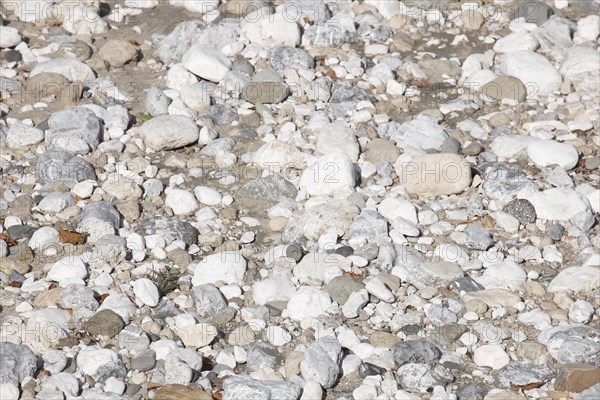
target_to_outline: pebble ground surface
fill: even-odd
[[[600,399],[600,282],[599,187],[600,7],[599,0],[118,0],[1,0],[0,9],[0,399],[309,400],[437,400]]]

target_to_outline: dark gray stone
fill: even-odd
[[[24,238],[30,239],[35,232],[39,228],[26,225],[13,225],[8,227],[6,231],[12,239],[17,240],[17,241]]]
[[[351,294],[365,287],[364,283],[350,276],[345,275],[341,275],[334,278],[326,285],[326,290],[332,299],[340,305],[344,305]]]
[[[77,183],[88,179],[95,180],[96,178],[94,167],[85,160],[66,151],[58,150],[49,150],[36,158],[34,165],[36,180],[44,184],[55,185],[61,183],[67,188],[71,188]]]
[[[112,204],[108,202],[100,201],[102,202],[92,203],[88,204],[82,211],[78,219],[78,226],[80,226],[89,218],[95,218],[110,224],[117,230],[120,226],[120,214]]]
[[[521,224],[525,225],[536,221],[537,215],[534,207],[531,202],[525,199],[515,199],[506,204],[502,211],[506,213],[517,219]]]
[[[20,51],[16,50],[9,50],[4,53],[4,57],[7,62],[20,62],[22,59],[22,55]]]
[[[350,246],[346,245],[338,248],[335,251],[336,254],[339,254],[345,257],[347,257],[354,254],[354,249]]]
[[[430,342],[422,340],[409,340],[411,341],[397,342],[392,349],[393,357],[395,362],[398,367],[411,363],[425,364],[428,363],[436,363],[441,357],[442,353],[439,348]]]
[[[196,309],[199,315],[204,318],[212,317],[219,311],[227,307],[227,302],[219,289],[212,284],[209,283],[193,287],[191,291],[193,297],[196,305]]]
[[[531,384],[544,383],[553,379],[556,375],[555,369],[550,366],[544,365],[521,364],[516,362],[512,362],[501,369],[496,377],[496,381],[500,387],[509,388],[513,385],[516,386],[526,386]]]
[[[454,281],[450,283],[449,287],[459,291],[472,292],[486,289],[484,287],[475,281],[469,276],[465,276]]]
[[[131,369],[137,370],[143,372],[151,370],[155,366],[156,362],[156,355],[154,350],[146,350],[139,353],[132,358],[131,365]]]
[[[478,386],[474,384],[470,384],[462,389],[458,394],[458,400],[482,400],[487,392],[485,388]]]
[[[367,377],[368,376],[372,376],[379,375],[383,376],[387,370],[386,369],[370,363],[366,362],[360,364],[358,369],[359,375],[363,379]]]
[[[520,0],[515,3],[517,7],[515,9],[511,19],[525,18],[526,22],[535,24],[539,26],[545,23],[554,13],[552,8],[542,1],[532,0]]]
[[[127,396],[132,396],[138,393],[141,388],[141,385],[129,383],[126,385],[126,389],[124,394]]]
[[[548,224],[546,227],[546,231],[550,237],[554,240],[558,241],[559,240],[563,237],[565,230],[564,226],[559,223],[551,223],[553,224]]]
[[[464,231],[467,235],[467,239],[466,244],[470,248],[484,251],[490,248],[494,244],[494,240],[491,233],[484,228],[482,224],[476,223],[468,224]]]
[[[199,233],[197,229],[187,222],[174,218],[163,216],[158,216],[154,217],[150,217],[142,221],[138,226],[135,232],[143,236],[156,234],[165,235],[169,235],[178,240],[182,240],[189,245],[197,243]]]
[[[221,104],[216,104],[209,107],[208,111],[203,115],[206,118],[210,119],[217,125],[228,125],[239,119],[238,113],[230,106],[228,106]]]
[[[524,172],[512,168],[504,163],[498,163],[487,170],[484,182],[482,186],[487,197],[496,200],[506,196],[514,195],[521,190],[527,187],[537,190],[539,188],[535,181]]]
[[[286,249],[286,257],[291,258],[298,262],[302,259],[304,255],[304,251],[302,247],[298,244],[293,243],[295,244],[290,244]]]
[[[287,198],[295,199],[297,192],[296,187],[291,183],[279,175],[271,175],[266,177],[257,179],[247,183],[240,188],[238,192],[239,197],[265,200],[277,202],[281,201]]]
[[[18,385],[22,382],[25,377],[34,376],[38,368],[38,358],[27,345],[18,345],[8,342],[0,342],[0,383],[10,383]]]
[[[460,154],[462,148],[460,142],[456,139],[452,137],[447,137],[444,141],[440,149],[440,153],[445,153]]]
[[[292,69],[313,69],[315,65],[315,60],[306,50],[285,45],[273,47],[268,53],[268,60],[275,70]]]

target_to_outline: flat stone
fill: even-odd
[[[85,83],[94,80],[95,76],[93,70],[86,64],[74,58],[63,57],[57,58],[37,64],[31,71],[30,78],[43,73],[57,73],[62,75],[71,82],[81,82]]]
[[[392,273],[400,278],[400,279],[409,283],[420,289],[430,286],[437,286],[449,283],[464,276],[464,272],[458,264],[445,262],[425,262],[420,264],[409,264],[394,267]]]
[[[181,115],[160,115],[144,123],[140,128],[140,135],[146,145],[156,151],[176,149],[193,143],[198,141],[199,135],[199,129],[192,119]]]
[[[83,327],[93,336],[103,336],[109,338],[116,336],[124,327],[124,323],[121,317],[111,310],[102,310],[93,315],[89,320],[84,323]]]
[[[482,301],[490,307],[495,307],[499,305],[505,307],[512,307],[516,304],[521,301],[520,296],[512,291],[504,289],[487,289],[474,292],[470,292],[463,295],[462,298],[465,303],[472,300],[477,300]]]
[[[534,193],[529,199],[536,211],[537,216],[542,219],[563,221],[572,219],[577,214],[589,211],[591,207],[587,198],[572,189],[566,188],[553,188],[540,192]]]
[[[469,187],[472,178],[471,173],[471,168],[464,158],[456,154],[442,153],[444,154],[430,154],[418,157],[406,164],[398,166],[396,169],[400,182],[406,189],[409,193],[425,197],[433,197],[443,195],[448,195],[460,193]]]
[[[511,362],[500,370],[496,378],[496,381],[500,387],[506,388],[510,388],[515,386],[520,387],[525,387],[540,386],[553,379],[556,374],[555,369],[549,366],[543,365],[536,365]]]
[[[595,365],[578,363],[580,364],[563,364],[557,366],[557,373],[555,385],[556,390],[578,393],[583,391],[599,383],[600,383],[600,372]]]
[[[220,82],[230,70],[231,62],[227,57],[220,52],[205,45],[201,44],[193,45],[183,56],[182,61],[183,66],[189,71],[202,78],[214,82]]]
[[[521,80],[515,77],[506,75],[498,77],[487,83],[481,88],[480,93],[499,101],[506,99],[519,103],[525,100],[527,96],[527,88]]]
[[[527,147],[527,151],[530,159],[539,167],[541,168],[553,165],[558,165],[568,171],[574,168],[578,163],[579,159],[579,155],[576,148],[572,145],[551,140],[541,140],[539,141],[531,142]]]
[[[278,202],[288,198],[295,199],[297,194],[297,190],[294,185],[279,175],[272,175],[254,180],[245,184],[238,190],[238,197],[257,199]]]
[[[178,384],[168,384],[160,387],[156,392],[154,398],[156,400],[212,400],[212,396],[197,386],[189,386]]]
[[[577,293],[582,292],[590,292],[599,286],[600,286],[600,269],[596,267],[570,267],[563,270],[555,277],[553,279],[548,286],[548,291],[552,293],[560,292],[570,290]]]

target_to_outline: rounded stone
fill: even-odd
[[[537,215],[533,204],[529,201],[525,199],[515,199],[506,204],[502,211],[506,213],[517,219],[521,224],[525,225],[529,223],[533,223],[536,221]]]

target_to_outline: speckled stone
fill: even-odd
[[[537,215],[534,207],[531,202],[525,199],[514,199],[507,204],[502,211],[510,215],[518,220],[521,224],[525,225],[529,223],[533,223],[536,221]]]

